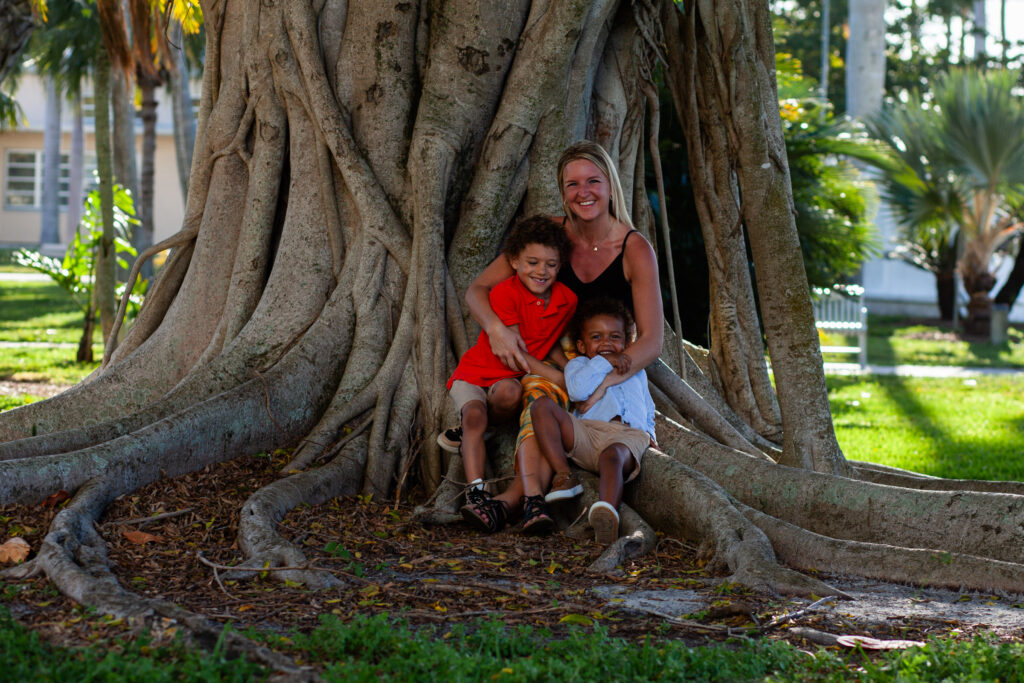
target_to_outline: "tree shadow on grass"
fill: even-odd
[[[877,439],[895,438],[893,431],[902,430],[899,441],[911,444],[916,441],[920,444],[907,459],[916,461],[912,468],[923,474],[948,478],[1024,480],[1024,465],[1017,456],[1024,446],[1024,415],[991,417],[979,415],[977,419],[989,421],[985,432],[962,430],[950,422],[949,417],[936,411],[934,402],[922,400],[921,380],[896,376],[875,376],[869,381],[892,405],[892,411],[903,417],[899,425],[874,422],[869,418],[859,423],[853,420],[842,425],[840,429],[848,431],[877,431]],[[856,401],[836,402],[831,406],[837,423],[844,419],[865,415]],[[830,379],[833,390],[842,390],[863,382],[863,378],[851,377]],[[903,467],[908,465],[891,462],[900,458],[901,454],[891,452],[891,445],[887,456],[876,459]],[[867,448],[848,454],[853,459],[872,460]],[[966,404],[962,410],[971,410]]]

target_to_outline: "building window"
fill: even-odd
[[[4,206],[8,208],[41,209],[43,184],[43,152],[38,150],[8,150],[6,154],[5,167]],[[59,200],[61,210],[66,210],[68,202],[68,191],[70,170],[68,154],[61,154]],[[86,154],[83,166],[85,192],[91,184],[92,172],[96,166],[95,155]]]

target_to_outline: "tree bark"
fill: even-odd
[[[163,476],[173,476],[254,451],[294,446],[292,471],[253,495],[242,509],[238,563],[270,568],[278,578],[326,586],[322,572],[295,571],[304,554],[277,534],[277,524],[292,508],[358,492],[380,496],[435,493],[420,511],[422,520],[456,520],[464,475],[459,457],[443,458],[434,439],[454,413],[442,386],[471,335],[460,302],[466,283],[493,258],[508,226],[520,215],[561,213],[553,166],[565,145],[585,135],[600,140],[618,160],[633,221],[649,234],[652,216],[645,200],[643,127],[647,97],[638,83],[661,58],[686,137],[715,296],[712,349],[673,354],[649,369],[659,406],[658,442],[668,455],[649,450],[637,482],[627,494],[630,536],[614,546],[609,560],[650,545],[654,530],[701,540],[732,579],[760,591],[823,595],[841,592],[795,571],[831,558],[834,571],[979,588],[1019,589],[1024,499],[1015,485],[934,480],[845,460],[836,443],[797,236],[777,102],[769,11],[764,0],[690,1],[553,0],[483,4],[469,0],[248,3],[230,0],[204,6],[208,45],[199,123],[182,231],[157,248],[174,247],[134,325],[94,377],[52,399],[0,415],[0,502],[36,502],[59,488],[76,489],[75,520],[93,520],[107,501]],[[157,607],[112,584],[102,565],[68,554],[77,542],[103,554],[87,525],[69,537],[64,516],[34,563],[68,593],[112,611]],[[497,438],[495,468],[511,472],[511,437]],[[762,324],[778,393],[765,364]],[[935,565],[934,554],[954,557],[951,569]],[[99,164],[109,180],[109,154]]]

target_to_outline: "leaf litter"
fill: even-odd
[[[249,495],[277,478],[290,453],[241,458],[174,479],[159,481],[113,502],[97,526],[106,541],[112,570],[124,587],[148,597],[166,599],[239,630],[251,627],[279,634],[313,629],[325,613],[346,621],[357,615],[394,614],[412,625],[469,622],[482,618],[549,628],[555,635],[600,624],[610,635],[637,641],[652,635],[697,644],[760,633],[762,625],[799,611],[799,622],[773,629],[764,636],[803,642],[807,632],[824,632],[852,643],[922,640],[933,633],[967,638],[981,631],[994,631],[1004,638],[1024,635],[1024,609],[1016,610],[1022,621],[994,628],[992,620],[972,621],[970,607],[981,599],[966,600],[949,620],[935,617],[946,613],[944,603],[930,613],[914,613],[921,603],[941,603],[926,591],[901,586],[848,583],[845,589],[864,587],[855,603],[832,603],[813,612],[805,609],[811,601],[752,594],[723,583],[726,578],[709,574],[695,547],[665,538],[654,553],[629,563],[618,578],[586,571],[602,550],[592,542],[577,542],[560,533],[541,538],[522,535],[512,528],[493,535],[481,534],[462,524],[428,528],[409,521],[413,503],[390,504],[359,496],[293,509],[279,525],[278,532],[303,550],[312,567],[329,571],[346,584],[341,588],[314,592],[297,583],[277,581],[265,569],[252,572],[253,580],[219,581],[210,565],[235,566],[245,559],[236,544],[239,510]],[[0,578],[0,597],[18,620],[59,645],[82,645],[123,635],[129,625],[97,614],[58,594],[45,577],[17,582]],[[57,491],[43,506],[0,506],[0,538],[18,537],[32,553],[36,552],[54,516],[65,504]],[[902,614],[884,610],[896,594],[910,597]],[[1008,610],[1024,602],[1011,596],[989,596],[988,605],[1001,599]]]

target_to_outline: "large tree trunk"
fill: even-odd
[[[657,430],[665,456],[652,451],[627,500],[662,532],[703,539],[736,580],[759,590],[822,595],[838,591],[777,565],[773,545],[788,564],[807,569],[798,547],[806,542],[811,558],[833,557],[832,571],[987,588],[1022,590],[1024,500],[1015,489],[998,493],[941,491],[937,481],[846,462],[836,443],[797,236],[774,83],[774,56],[767,3],[760,0],[627,2],[621,0],[479,3],[472,0],[251,3],[230,0],[204,6],[208,43],[199,128],[182,232],[155,249],[174,248],[133,327],[96,376],[53,399],[6,412],[0,425],[0,502],[36,502],[58,489],[79,490],[34,563],[67,592],[118,614],[148,608],[95,567],[75,569],[71,548],[97,543],[90,525],[108,501],[162,476],[172,476],[253,451],[299,445],[283,478],[254,494],[244,507],[238,546],[249,566],[297,567],[304,553],[276,533],[277,522],[295,506],[362,491],[385,497],[416,480],[424,494],[437,493],[423,519],[452,519],[459,502],[461,462],[442,459],[434,437],[453,415],[443,384],[470,336],[460,297],[467,283],[495,255],[505,229],[520,213],[560,213],[553,168],[563,147],[583,135],[597,139],[617,158],[637,226],[650,228],[643,184],[645,88],[637,86],[660,58],[685,132],[715,294],[711,351],[682,359],[685,381],[661,362],[649,369],[663,415]],[[758,308],[771,357],[777,395],[767,374]],[[323,583],[305,572],[283,568],[278,578]],[[891,562],[858,562],[860,552],[891,556]],[[936,567],[932,557],[952,550],[950,567]],[[498,447],[499,466],[511,470],[509,449]],[[745,256],[749,241],[755,279]]]

